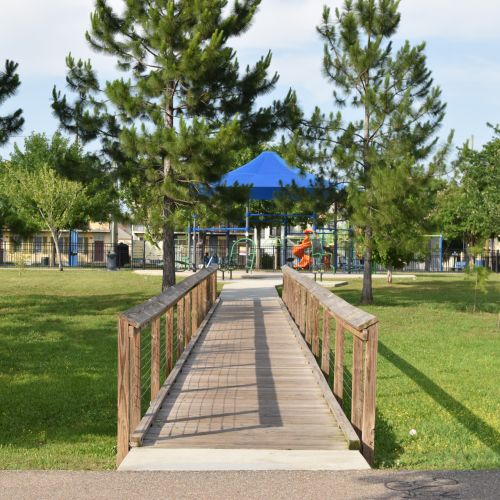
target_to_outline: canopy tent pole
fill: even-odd
[[[336,201],[335,200],[334,207],[334,243],[333,258],[334,262],[333,262],[335,274],[338,270],[338,220],[337,222],[338,214],[338,206]]]
[[[249,249],[248,242],[249,234],[250,226],[249,228],[250,223],[249,210],[250,212],[249,202],[248,200],[246,207],[245,222],[245,226],[246,230],[245,231],[246,242],[246,246],[245,265],[246,273],[248,273],[248,259]]]
[[[196,227],[197,229],[196,222],[196,214],[194,214],[193,217],[193,270],[196,271],[197,269],[197,234]]]
[[[282,231],[282,235],[281,256],[281,266],[286,265],[287,245],[288,214],[284,214],[283,218]]]
[[[188,265],[189,265],[191,257],[191,224],[192,223],[188,222],[187,231],[187,259]]]

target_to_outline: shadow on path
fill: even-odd
[[[258,394],[258,400],[260,423],[265,426],[281,427],[283,425],[281,417],[271,364],[267,335],[270,333],[266,327],[264,318],[265,312],[265,307],[259,299],[255,299],[254,302],[255,346],[256,382]],[[264,381],[272,380],[271,384],[266,387],[267,391],[263,391]],[[256,325],[263,325],[260,328]],[[265,406],[268,411],[265,411]]]

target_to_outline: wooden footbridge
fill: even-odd
[[[117,462],[120,470],[334,469],[338,470],[370,468],[374,452],[375,396],[378,320],[373,316],[354,307],[289,267],[283,267],[283,301],[279,297],[274,286],[282,281],[248,279],[226,286],[217,298],[217,269],[212,267],[200,271],[158,296],[120,315],[118,337],[118,429]]]

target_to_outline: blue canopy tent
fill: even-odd
[[[230,172],[223,177],[220,184],[230,186],[234,186],[237,182],[240,186],[241,184],[252,185],[250,193],[250,200],[271,200],[275,194],[279,191],[282,186],[289,186],[293,183],[302,188],[312,188],[317,178],[312,174],[302,174],[298,168],[290,167],[276,152],[263,152],[256,158],[244,165]]]

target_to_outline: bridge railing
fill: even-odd
[[[283,300],[289,312],[317,360],[325,376],[331,382],[333,393],[346,415],[350,415],[350,421],[361,440],[362,453],[369,463],[373,464],[375,428],[375,410],[378,332],[379,323],[376,317],[350,304],[288,266],[283,266]],[[352,336],[352,346],[346,341],[346,333]],[[352,359],[346,356],[352,351]]]
[[[117,441],[117,465],[121,463],[131,446],[140,446],[146,432],[152,424],[162,402],[195,341],[195,337],[204,326],[205,319],[216,301],[217,291],[217,266],[211,266],[200,271],[155,297],[120,314],[118,322],[118,398]]]

